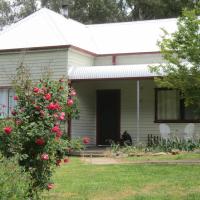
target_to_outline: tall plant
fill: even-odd
[[[14,87],[16,92],[15,101],[17,101],[17,106],[12,111],[14,126],[4,126],[1,138],[3,145],[2,152],[7,157],[15,154],[19,154],[19,164],[25,168],[25,170],[29,172],[31,177],[31,181],[29,189],[29,199],[40,199],[39,192],[45,189],[51,189],[53,186],[51,179],[52,174],[56,166],[59,166],[62,160],[65,156],[69,147],[71,148],[72,143],[63,136],[64,132],[63,128],[68,116],[76,117],[78,113],[76,93],[74,89],[68,87],[68,82],[64,79],[60,79],[59,81],[51,80],[48,76],[36,83],[32,83],[29,72],[23,65],[18,68],[16,77],[14,81]],[[67,158],[63,161],[68,162]]]

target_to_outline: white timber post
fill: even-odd
[[[139,143],[140,137],[140,82],[141,81],[137,80],[137,126],[136,124],[137,128],[137,133],[136,142]]]

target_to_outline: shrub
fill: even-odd
[[[6,159],[1,156],[0,157],[0,199],[2,200],[6,200],[10,199],[15,200],[22,200],[26,198],[30,182],[29,179],[30,178],[28,174],[24,172],[22,172],[23,170],[18,164],[16,158],[8,159]]]
[[[152,145],[148,147],[154,149],[152,150],[157,150],[166,152],[170,152],[174,149],[176,149],[182,151],[192,151],[196,149],[200,148],[200,140],[190,139],[189,140],[181,139],[177,137],[173,137],[169,139],[162,139],[158,141],[154,142],[152,142]]]
[[[19,154],[19,164],[24,167],[26,171],[30,173],[31,180],[29,188],[29,193],[28,195],[30,199],[40,199],[39,193],[43,190],[48,189],[46,190],[52,189],[53,185],[51,178],[53,172],[56,166],[59,166],[62,161],[68,153],[68,149],[76,148],[81,148],[80,142],[72,142],[66,139],[67,138],[62,136],[66,133],[64,129],[64,125],[69,117],[77,117],[78,115],[76,92],[73,88],[68,88],[68,82],[63,79],[58,80],[60,81],[52,80],[47,76],[35,84],[29,78],[30,76],[25,68],[22,65],[17,72],[17,76],[14,82],[14,84],[16,95],[13,100],[17,101],[17,106],[12,110],[13,120],[9,121],[3,121],[4,126],[0,134],[1,143],[0,148],[5,157],[9,157]]]

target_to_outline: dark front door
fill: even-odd
[[[109,145],[111,141],[117,142],[120,138],[120,90],[98,90],[97,93],[97,144],[100,145]]]

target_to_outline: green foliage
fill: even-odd
[[[97,23],[115,22],[126,21],[138,20],[167,18],[180,16],[181,12],[185,7],[189,8],[193,8],[199,0],[194,1],[188,0],[152,0],[112,0],[66,0],[69,6],[69,17],[79,21],[86,24]],[[15,22],[31,14],[40,8],[40,3],[42,7],[46,7],[59,13],[61,12],[61,9],[63,0],[15,0],[11,1],[1,0],[0,3],[0,12],[3,14],[0,17],[0,26],[4,26],[11,23]]]
[[[133,8],[131,11],[131,12],[128,17],[130,18],[128,19],[138,20],[157,19],[168,18],[177,17],[181,15],[183,9],[186,8],[194,8],[194,7],[199,0],[195,1],[197,2],[190,0],[152,0],[126,0],[127,3],[129,8]]]
[[[160,78],[156,78],[156,82],[159,87],[163,87],[175,89],[180,91],[185,101],[186,106],[193,105],[197,108],[199,107],[200,91],[200,32],[200,20],[198,16],[200,12],[199,6],[195,9],[190,11],[186,9],[183,13],[183,16],[179,18],[177,24],[178,28],[176,32],[169,34],[165,31],[164,35],[161,42],[159,42],[159,46],[163,57],[168,63],[157,66],[152,67],[152,71],[156,72],[160,76],[162,71],[164,73],[164,77]]]
[[[200,140],[188,139],[190,140],[181,139],[177,137],[173,137],[169,139],[161,139],[160,141],[152,142],[152,145],[150,146],[148,146],[148,151],[152,150],[153,151],[157,151],[172,152],[173,150],[188,151],[193,151],[200,148]]]
[[[12,120],[4,120],[1,122],[0,137],[1,144],[0,149],[2,153],[5,157],[9,157],[19,154],[19,164],[24,167],[26,171],[30,173],[31,181],[29,189],[29,197],[32,199],[40,199],[39,192],[45,189],[50,189],[51,179],[52,174],[56,166],[59,166],[61,162],[68,154],[68,150],[76,148],[80,149],[82,146],[79,139],[74,142],[66,139],[66,132],[64,128],[69,117],[71,118],[77,117],[78,112],[77,105],[77,99],[75,90],[72,88],[68,88],[68,82],[62,78],[59,81],[51,80],[48,76],[36,83],[32,83],[29,72],[22,64],[17,70],[17,75],[14,81],[14,86],[17,96],[13,97],[17,102],[17,106],[12,110],[13,118]]]
[[[20,166],[19,166],[16,158],[9,159],[3,158],[1,155],[0,158],[0,199],[3,200],[21,200],[25,199],[25,196],[27,196],[29,184],[30,182],[30,178],[28,174],[29,173],[24,172]]]

